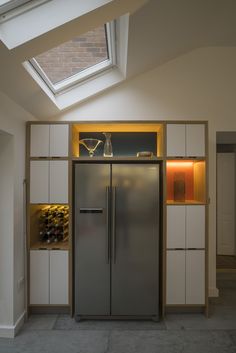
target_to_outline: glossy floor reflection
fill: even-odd
[[[103,321],[84,321],[77,323],[67,315],[32,315],[18,336],[14,339],[0,339],[0,353],[57,353],[134,353],[187,353],[192,352],[213,353],[236,353],[236,274],[229,274],[219,273],[218,278],[218,287],[220,291],[220,297],[211,300],[209,320],[201,314],[169,314],[163,322],[157,323],[146,321],[113,321],[109,322]]]

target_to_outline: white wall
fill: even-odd
[[[210,236],[209,243],[210,247],[209,270],[209,295],[217,295],[216,284],[216,160],[216,131],[227,131],[236,130],[236,72],[235,68],[236,58],[236,48],[202,48],[189,53],[153,70],[143,74],[84,103],[72,109],[57,116],[57,120],[209,120],[209,153],[210,159],[209,163],[210,197]]]
[[[1,264],[0,287],[0,336],[13,336],[24,316],[24,285],[18,286],[18,282],[20,278],[24,277],[24,245],[23,222],[23,181],[25,177],[25,120],[34,120],[34,117],[26,112],[7,97],[0,92],[0,129],[1,133],[0,142],[0,192],[1,198],[0,209],[2,218],[7,217],[8,222],[1,222],[0,233]],[[2,210],[2,202],[4,199],[4,202]]]

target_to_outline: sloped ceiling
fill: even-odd
[[[151,0],[147,5],[143,7],[131,16],[130,21],[129,46],[128,59],[128,75],[132,76],[149,69],[162,64],[185,53],[201,47],[220,46],[236,46],[236,0]]]
[[[196,48],[214,46],[236,46],[236,23],[235,19],[236,5],[236,0],[171,0],[128,0],[124,1],[114,0],[102,8],[92,12],[81,19],[76,19],[10,51],[0,42],[0,89],[11,98],[35,116],[45,120],[58,113],[58,109],[54,105],[25,71],[21,64],[22,61],[59,44],[71,38],[75,35],[86,31],[88,27],[96,26],[119,16],[127,12],[131,12],[130,16],[128,58],[127,67],[127,78],[130,78],[164,63]]]

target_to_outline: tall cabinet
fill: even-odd
[[[27,210],[28,212],[28,222],[29,276],[29,307],[31,311],[38,309],[42,306],[48,306],[69,307],[69,248],[68,225],[69,212],[68,211],[68,193],[69,187],[68,182],[69,160],[69,124],[45,124],[33,123],[28,126],[27,172],[28,190]]]
[[[172,307],[197,306],[205,308],[207,313],[207,203],[207,125],[203,123],[168,123],[166,129],[166,142],[167,150],[166,163],[166,304],[167,308]]]

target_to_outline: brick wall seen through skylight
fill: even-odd
[[[105,26],[101,26],[71,40],[35,57],[36,60],[42,69],[53,84],[60,82],[74,75],[107,59],[108,59],[108,52]]]

